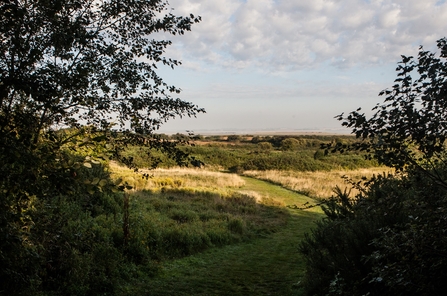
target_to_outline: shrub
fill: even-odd
[[[252,143],[256,144],[260,142],[265,141],[263,137],[259,136],[255,136],[251,139],[251,143]]]
[[[244,168],[242,166],[236,165],[238,166],[234,166],[230,167],[228,171],[231,173],[238,174],[242,174],[244,172]]]
[[[421,48],[417,58],[403,56],[397,68],[398,76],[392,88],[384,90],[379,94],[386,97],[384,103],[375,107],[375,113],[368,119],[358,108],[346,117],[342,114],[337,117],[362,140],[351,144],[339,142],[323,145],[327,150],[344,152],[349,151],[366,151],[380,163],[387,165],[405,173],[405,177],[397,179],[391,177],[375,180],[366,187],[360,187],[364,193],[352,202],[345,195],[338,192],[337,197],[329,202],[325,209],[328,219],[318,224],[312,236],[308,236],[301,246],[301,250],[306,256],[308,272],[304,283],[309,294],[352,295],[445,295],[445,279],[447,275],[447,239],[445,227],[447,220],[447,156],[445,114],[447,107],[445,102],[447,70],[447,38],[438,39],[439,57]],[[412,73],[416,75],[416,80],[411,77]],[[343,236],[334,236],[334,232]]]
[[[323,151],[320,149],[318,149],[314,154],[314,159],[316,160],[320,160],[324,158],[325,156],[324,151]]]
[[[317,223],[317,227],[313,230],[311,235],[306,235],[305,239],[300,245],[300,250],[303,254],[306,261],[306,274],[304,285],[309,295],[338,295],[364,295],[368,292],[375,296],[383,290],[383,283],[369,283],[368,277],[374,269],[371,260],[365,260],[366,256],[371,256],[377,249],[371,242],[380,236],[380,228],[388,226],[397,227],[408,219],[402,209],[402,205],[406,197],[407,192],[402,190],[400,180],[394,179],[384,179],[380,178],[372,185],[366,196],[360,195],[353,199],[349,197],[349,192],[337,189],[335,197],[329,200],[323,209],[328,218]]]
[[[267,142],[259,142],[257,145],[260,150],[263,151],[269,151],[273,149],[273,145],[271,143]]]
[[[299,141],[297,139],[293,138],[287,138],[281,141],[281,149],[284,151],[292,151],[296,149],[299,145]]]
[[[231,219],[228,223],[228,229],[232,232],[241,235],[245,232],[245,227],[246,229],[245,222],[240,218],[234,218],[236,219]]]
[[[227,141],[232,142],[238,142],[242,140],[242,137],[239,135],[230,135],[227,137]]]

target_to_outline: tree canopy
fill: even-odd
[[[384,102],[373,109],[375,113],[368,119],[360,108],[346,116],[342,114],[336,117],[357,136],[359,141],[353,144],[331,143],[323,145],[326,151],[341,152],[352,150],[364,150],[383,164],[397,169],[398,174],[378,176],[364,183],[352,184],[361,191],[356,197],[350,197],[348,191],[336,188],[334,196],[322,207],[328,218],[320,221],[314,231],[302,242],[300,249],[307,261],[307,274],[303,283],[308,293],[314,295],[439,295],[445,292],[445,278],[447,274],[447,238],[445,228],[447,217],[447,157],[446,153],[447,123],[445,119],[447,112],[447,38],[437,41],[439,52],[433,53],[420,48],[417,58],[403,56],[397,67],[397,77],[392,88],[381,91],[379,95],[385,96]]]
[[[175,144],[153,134],[162,124],[173,117],[194,116],[205,111],[192,103],[177,99],[180,89],[165,82],[156,72],[159,67],[177,67],[181,62],[165,56],[165,50],[172,42],[155,36],[181,35],[190,30],[192,25],[201,21],[196,15],[176,16],[165,0],[122,1],[117,0],[6,0],[0,3],[0,262],[1,291],[17,293],[21,289],[63,281],[65,261],[84,253],[79,247],[93,242],[86,241],[75,246],[69,235],[65,236],[60,229],[71,220],[93,219],[94,208],[106,209],[105,204],[113,204],[115,197],[108,196],[115,185],[100,162],[114,156],[131,167],[133,159],[122,156],[120,152],[126,144],[136,143],[169,152],[181,162],[185,155],[174,148]],[[100,246],[116,252],[116,247],[105,243]],[[67,212],[57,210],[65,207]]]
[[[203,110],[192,104],[171,97],[172,93],[177,94],[181,90],[165,83],[155,72],[160,63],[173,68],[181,62],[163,56],[164,51],[171,42],[167,40],[155,40],[150,37],[155,33],[164,32],[174,35],[190,30],[193,23],[200,21],[200,17],[189,16],[185,17],[172,15],[166,1],[125,1],[59,0],[55,1],[4,1],[0,8],[0,35],[2,41],[0,45],[0,91],[2,126],[19,125],[23,117],[32,117],[36,123],[33,127],[35,138],[41,130],[59,124],[70,127],[82,124],[108,128],[113,122],[137,132],[148,133],[159,127],[165,120],[175,116],[194,116]]]
[[[397,76],[392,87],[382,91],[378,94],[385,97],[384,103],[378,104],[373,108],[374,114],[368,119],[359,109],[350,113],[346,116],[342,114],[337,116],[338,120],[342,121],[342,125],[352,129],[352,133],[361,141],[353,145],[333,144],[325,145],[324,148],[335,151],[360,150],[371,152],[371,156],[376,158],[380,163],[400,170],[411,168],[421,169],[447,186],[446,182],[436,177],[436,172],[430,172],[440,162],[444,161],[446,148],[445,143],[447,136],[447,122],[445,118],[447,111],[447,39],[443,38],[437,41],[439,53],[425,51],[421,45],[417,58],[410,56],[403,56],[396,69]]]

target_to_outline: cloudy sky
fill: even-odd
[[[174,70],[161,69],[160,74],[167,82],[181,88],[180,98],[194,103],[206,109],[207,114],[201,114],[195,119],[176,119],[165,124],[161,132],[182,132],[190,130],[200,133],[211,131],[238,132],[272,130],[292,131],[296,130],[332,132],[346,132],[333,117],[343,112],[349,112],[362,106],[366,112],[383,99],[377,95],[382,89],[392,86],[395,76],[395,67],[401,55],[416,55],[420,45],[429,50],[435,50],[436,40],[447,35],[447,4],[443,0],[219,0],[168,0],[176,15],[186,15],[190,13],[202,16],[202,22],[193,26],[193,30],[182,36],[168,37],[174,42],[165,55],[182,60],[183,64]]]

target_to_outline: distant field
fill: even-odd
[[[302,193],[315,198],[326,198],[332,196],[334,186],[352,188],[342,177],[357,183],[364,177],[369,178],[376,175],[390,172],[387,168],[378,166],[374,160],[367,160],[364,153],[352,152],[341,154],[326,153],[319,148],[323,144],[333,142],[345,144],[349,144],[356,141],[355,137],[344,135],[325,135],[321,133],[315,134],[308,134],[296,136],[290,134],[284,135],[265,136],[255,135],[197,135],[192,138],[193,146],[185,146],[180,148],[202,162],[207,171],[216,171],[215,175],[208,174],[208,179],[219,188],[223,188],[221,182],[238,182],[234,180],[227,180],[230,176],[218,172],[230,172],[256,178],[274,183],[294,191]],[[132,147],[128,152],[142,168],[151,166],[150,157],[144,158],[147,152],[157,155],[156,151],[143,150],[137,147]],[[138,188],[151,187],[163,176],[163,171],[159,169],[152,172],[155,177],[146,185],[141,184],[142,180],[128,180]],[[169,171],[170,177],[162,177],[170,182],[177,183],[182,174],[193,174],[194,171],[180,170]],[[161,168],[174,168],[176,163],[165,157],[161,163]],[[187,136],[178,134],[170,136],[173,140]],[[357,192],[354,188],[351,193],[353,197]],[[197,187],[196,183],[190,186]]]
[[[221,131],[195,130],[194,133],[196,135],[210,136],[223,135],[250,135],[273,136],[280,136],[289,135],[293,136],[310,135],[338,136],[343,135],[350,135],[350,131],[345,129],[329,130],[295,130],[291,129],[261,130],[230,130]],[[169,132],[166,134],[172,135],[176,134],[176,132]]]

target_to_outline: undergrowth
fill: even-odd
[[[259,203],[251,196],[235,192],[225,195],[213,192],[184,190],[180,189],[165,189],[158,192],[153,192],[148,190],[137,192],[131,195],[130,220],[131,236],[139,238],[132,241],[135,245],[131,246],[136,254],[143,251],[153,260],[161,260],[186,256],[211,248],[248,240],[260,236],[277,231],[280,227],[286,223],[287,215],[285,211],[277,207],[263,205]]]

